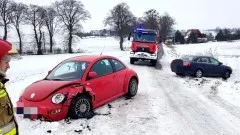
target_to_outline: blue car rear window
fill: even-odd
[[[193,56],[185,56],[181,58],[183,59],[181,60],[186,61],[192,61],[197,57]]]

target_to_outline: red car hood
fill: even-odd
[[[44,80],[40,80],[42,81],[38,81],[34,83],[27,87],[22,95],[23,98],[29,101],[40,101],[44,99],[59,88],[64,86],[67,85],[74,83],[73,81],[58,81]]]

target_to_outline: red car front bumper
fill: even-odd
[[[68,112],[69,106],[68,104],[63,104],[65,103],[59,104],[55,104],[51,102],[51,99],[46,99],[42,101],[38,102],[34,102],[26,100],[25,99],[21,97],[19,101],[17,103],[16,113],[20,115],[23,115],[23,118],[29,118],[33,120],[38,119],[44,120],[47,121],[56,121],[61,120],[66,118]]]

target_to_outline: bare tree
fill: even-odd
[[[159,13],[154,9],[149,9],[151,10],[146,11],[144,14],[143,18],[145,27],[150,29],[159,30],[158,22],[160,17]]]
[[[46,7],[45,9],[45,13],[46,17],[44,18],[46,27],[47,27],[49,35],[50,45],[50,53],[52,53],[53,49],[53,37],[55,29],[57,25],[56,18],[57,18],[57,14],[53,7],[51,5],[50,7]]]
[[[133,31],[137,28],[140,28],[144,26],[144,22],[143,18],[139,18],[135,17],[133,20],[131,31]]]
[[[216,27],[214,31],[217,33],[222,29],[220,27]]]
[[[37,50],[38,48],[37,53],[38,55],[42,55],[43,54],[42,49],[42,35],[43,37],[42,28],[44,24],[45,12],[45,11],[42,7],[35,5],[30,5],[30,7],[28,11],[28,14],[27,19],[29,23],[33,26],[34,34],[35,39],[37,44]]]
[[[68,51],[69,53],[73,53],[72,48],[72,42],[74,30],[78,28],[77,27],[81,25],[80,22],[83,21],[84,21],[90,18],[90,14],[86,9],[85,11],[84,6],[81,1],[73,0],[63,0],[60,2],[56,2],[55,5],[57,13],[58,17],[59,15],[60,20],[64,25],[67,29],[69,33],[68,42]]]
[[[240,29],[237,29],[236,32],[238,39],[240,39]]]
[[[159,33],[162,38],[163,41],[165,41],[167,36],[169,36],[173,30],[173,26],[175,25],[175,19],[174,19],[167,13],[164,14],[164,15],[160,17],[159,22]]]
[[[116,33],[117,35],[120,39],[120,49],[123,50],[123,42],[125,37],[127,37],[131,30],[131,27],[134,22],[135,22],[135,18],[131,11],[129,10],[129,6],[125,3],[121,3],[117,5],[111,10],[110,9],[110,13],[109,13],[104,21],[105,26],[107,25],[111,26]]]
[[[1,22],[4,27],[4,35],[3,39],[6,40],[7,40],[7,34],[8,30],[7,30],[12,21],[12,12],[11,5],[12,1],[8,0],[0,0],[0,13],[1,21],[3,22]]]
[[[28,6],[22,3],[18,3],[14,2],[11,4],[12,10],[12,23],[13,25],[16,29],[19,39],[19,53],[22,54],[22,39],[20,29],[20,24],[25,21],[27,10],[28,10]]]

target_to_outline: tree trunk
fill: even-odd
[[[18,28],[16,28],[19,39],[19,54],[22,54],[22,43],[20,29]]]
[[[53,51],[53,30],[52,32],[48,23],[47,25],[48,33],[49,33],[50,47],[50,53],[54,52]]]
[[[54,52],[53,51],[52,48],[53,50],[53,37],[52,33],[49,33],[50,39],[50,53]]]
[[[41,40],[38,39],[38,34],[37,33],[36,26],[34,26],[34,30],[35,38],[37,45],[38,50],[37,51],[37,55],[42,55],[41,44]],[[41,37],[41,33],[40,32],[40,37]],[[41,38],[40,38],[40,39],[41,39]]]
[[[6,40],[7,40],[7,25],[5,21],[4,22],[4,35],[3,39]]]
[[[40,29],[39,30],[39,37],[38,42],[39,40],[38,45],[38,50],[37,54],[40,55],[44,54],[43,53],[41,47],[42,49],[42,33]]]
[[[120,36],[120,47],[121,51],[125,50],[123,48],[123,38],[124,37]]]
[[[72,31],[74,30],[70,29],[69,32],[69,42],[68,43],[69,53],[73,53],[72,48],[72,37],[73,39],[72,35]]]
[[[38,47],[39,48],[38,35],[37,34],[36,26],[34,24],[34,35],[37,45],[37,49]],[[38,48],[37,52],[38,56],[40,53],[39,49]]]
[[[37,55],[42,55],[43,53],[41,48],[42,44],[41,40],[40,39],[37,45],[38,49],[37,51]]]

